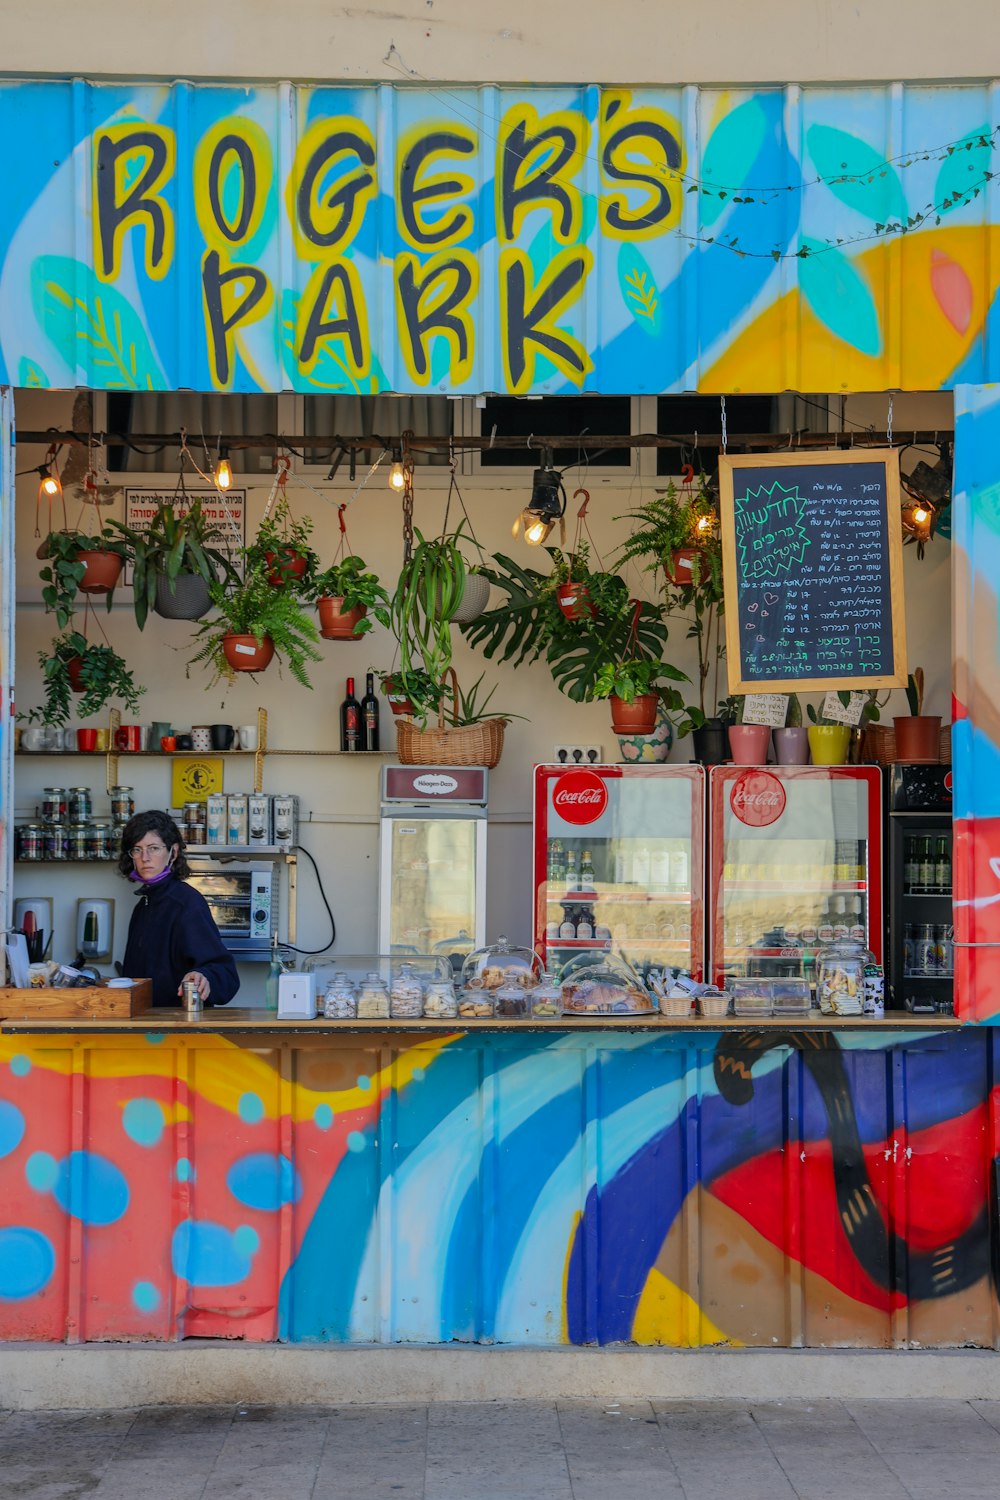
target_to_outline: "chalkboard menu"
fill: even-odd
[[[740,692],[906,686],[906,674],[898,454],[889,448],[834,452],[720,457],[720,488],[729,691]]]

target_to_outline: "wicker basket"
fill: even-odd
[[[890,725],[878,724],[869,724],[866,730],[863,753],[865,760],[883,766],[891,765],[896,760],[896,740],[894,728]],[[939,763],[950,764],[952,759],[951,736],[951,725],[943,725],[940,732]]]
[[[502,718],[488,718],[476,724],[457,727],[445,726],[443,703],[437,726],[421,729],[406,717],[396,717],[397,753],[400,763],[409,765],[483,766],[492,770],[499,762],[503,748],[504,732],[508,721]],[[457,683],[452,670],[452,693],[454,710],[457,714]]]

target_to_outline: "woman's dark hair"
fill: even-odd
[[[192,873],[185,857],[185,846],[179,827],[165,811],[152,810],[134,814],[122,830],[121,849],[118,863],[121,874],[127,878],[134,870],[134,863],[128,851],[146,835],[151,833],[159,835],[168,849],[178,845],[178,854],[171,867],[174,875],[179,879],[185,879]]]

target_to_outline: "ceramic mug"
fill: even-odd
[[[173,732],[171,723],[164,721],[155,721],[150,725],[149,732],[149,743],[151,747],[155,748],[161,741],[165,737],[172,735]]]
[[[193,747],[191,734],[183,734],[175,736],[176,750],[181,751],[191,751]]]
[[[258,734],[258,729],[256,725],[244,725],[239,727],[238,731],[240,747],[246,751],[257,751],[259,741]]]
[[[232,748],[236,732],[232,725],[215,724],[210,727],[211,749],[218,751],[226,751]]]
[[[207,726],[193,726],[190,735],[192,750],[199,752],[209,751],[212,747],[211,729]]]
[[[24,749],[31,752],[42,750],[45,745],[45,729],[38,725],[25,728],[22,734],[22,744]]]
[[[94,752],[97,747],[97,735],[98,731],[94,728],[86,728],[82,727],[76,730],[76,742],[78,750],[82,752]]]
[[[166,753],[173,753],[177,748],[177,740],[175,736],[171,735],[161,736],[159,743],[161,750]]]
[[[127,752],[137,752],[142,748],[141,741],[141,725],[122,725],[115,731],[115,747],[118,751]]]
[[[96,735],[95,750],[100,753],[106,753],[109,748],[109,731],[105,728],[100,728],[95,731]]]

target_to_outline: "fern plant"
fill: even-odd
[[[225,637],[233,635],[251,635],[260,646],[266,638],[273,643],[277,659],[286,663],[295,680],[305,687],[312,688],[307,672],[308,662],[323,659],[317,645],[319,637],[315,622],[302,608],[300,599],[294,591],[272,587],[268,580],[269,569],[266,560],[260,559],[248,568],[244,579],[233,586],[215,582],[209,585],[212,602],[219,613],[217,617],[204,622],[195,633],[194,641],[203,643],[187,665],[208,664],[213,669],[212,685],[223,677],[231,685],[236,675],[226,659],[223,648]]]

